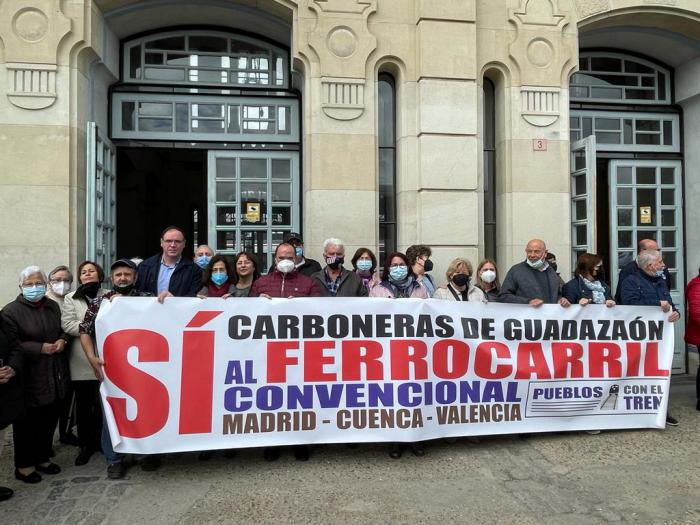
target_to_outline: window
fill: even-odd
[[[289,88],[288,72],[289,66],[288,52],[276,46],[253,38],[221,32],[185,31],[151,35],[127,42],[124,47],[123,59],[123,81],[130,83],[182,84]]]
[[[614,112],[579,110],[572,110],[570,120],[570,138],[573,143],[591,135],[596,135],[596,149],[600,151],[619,151],[680,152],[680,122],[678,114],[666,113],[652,113]]]
[[[573,75],[570,84],[570,100],[575,101],[596,101],[620,103],[651,104],[671,104],[670,75],[669,71],[651,62],[638,58],[624,55],[594,52],[580,54],[579,71]]]
[[[379,265],[383,264],[386,256],[396,250],[397,242],[396,185],[396,92],[394,79],[390,74],[380,73],[378,81],[378,136],[379,184]]]
[[[496,259],[496,196],[495,177],[496,145],[495,128],[496,123],[495,106],[495,86],[491,80],[484,78],[483,87],[483,104],[484,108],[483,115],[483,147],[484,181],[483,185],[484,197],[484,258]]]

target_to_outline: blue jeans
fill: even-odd
[[[106,420],[103,414],[103,420],[101,438],[101,445],[104,456],[106,461],[108,465],[110,465],[122,462],[124,458],[124,454],[119,453],[115,452],[112,445]]]

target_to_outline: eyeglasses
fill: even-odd
[[[183,243],[185,241],[179,240],[169,240],[163,239],[162,242],[166,244],[171,244],[178,245]]]

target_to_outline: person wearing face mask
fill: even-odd
[[[369,293],[373,287],[379,284],[380,280],[376,273],[377,261],[376,257],[372,251],[365,247],[357,249],[351,261],[356,274],[361,280],[363,285]]]
[[[680,312],[674,304],[668,288],[664,273],[665,266],[660,251],[656,250],[643,250],[637,255],[636,262],[637,270],[633,273],[626,276],[620,285],[621,305],[635,305],[656,306],[661,308],[663,312],[669,314],[667,321],[674,322],[680,319]],[[679,424],[678,420],[667,414],[666,423],[671,426],[675,426]]]
[[[274,269],[254,282],[248,297],[284,298],[303,297],[321,297],[321,292],[314,280],[300,273],[296,267],[294,246],[288,243],[280,243],[275,250]]]
[[[524,261],[513,266],[508,272],[504,280],[499,296],[499,301],[507,303],[526,304],[537,307],[543,304],[559,304],[564,307],[570,306],[569,300],[561,296],[561,291],[558,275],[545,259],[547,251],[544,241],[537,239],[528,241],[525,252],[526,257]]]
[[[135,288],[137,276],[137,265],[129,259],[120,259],[111,264],[110,275],[113,290],[95,296],[95,298],[90,300],[84,317],[79,324],[80,341],[83,353],[89,364],[96,379],[101,382],[104,378],[102,368],[104,363],[97,354],[95,339],[95,323],[102,301],[106,299],[110,301],[117,297],[147,297],[153,294],[141,291]],[[107,478],[112,479],[122,479],[126,472],[126,465],[123,454],[117,453],[113,449],[106,421],[103,416],[101,430],[101,446],[107,465]],[[141,460],[142,470],[154,470],[159,466],[160,461],[157,455],[150,455]],[[148,466],[144,467],[144,460],[149,457],[153,458]]]
[[[285,235],[282,242],[292,245],[294,249],[294,261],[296,270],[299,274],[310,277],[322,269],[320,263],[314,259],[306,258],[304,254],[304,246],[302,238],[300,234],[296,232],[290,232]],[[271,273],[274,269],[274,265],[270,269]]]
[[[46,296],[58,303],[62,310],[65,297],[71,290],[74,278],[72,274],[67,266],[62,265],[53,269],[48,275],[48,282],[49,286],[47,287]]]
[[[471,282],[473,270],[471,262],[464,258],[458,257],[451,262],[447,270],[446,275],[448,282],[446,286],[438,288],[432,298],[437,299],[459,301],[472,301],[485,302],[485,296],[483,292]]]
[[[577,304],[584,306],[591,304],[605,305],[609,307],[615,306],[615,302],[612,297],[610,286],[603,281],[602,259],[599,255],[587,253],[584,253],[578,256],[574,278],[564,285],[562,295],[572,304]]]
[[[214,255],[204,270],[202,280],[202,287],[196,296],[200,298],[215,297],[220,297],[225,299],[231,297],[235,291],[235,281],[236,277],[232,265],[227,257],[220,255]]]
[[[383,268],[382,279],[379,284],[370,290],[370,297],[399,298],[416,298],[427,299],[429,296],[427,290],[421,283],[416,280],[406,255],[399,252],[394,252],[387,257]]]
[[[19,345],[24,363],[23,371],[25,414],[13,423],[15,472],[15,478],[26,483],[37,483],[42,481],[41,473],[51,475],[58,474],[61,470],[59,466],[51,462],[53,437],[58,421],[61,401],[66,395],[69,379],[68,365],[65,350],[70,337],[61,329],[61,315],[59,305],[46,297],[47,279],[38,266],[29,266],[20,273],[19,281],[20,295],[2,309],[1,315],[3,327],[11,345]]]
[[[483,259],[477,267],[476,276],[476,286],[484,292],[487,301],[492,302],[497,302],[500,289],[500,282],[498,278],[498,273],[496,263],[491,259]]]
[[[320,271],[313,274],[312,276],[323,296],[338,297],[365,297],[368,295],[367,288],[363,285],[362,281],[355,273],[343,268],[345,251],[342,241],[336,238],[330,238],[323,242],[323,254],[326,267]]]
[[[617,287],[615,292],[614,299],[618,304],[622,304],[621,289],[621,285],[627,276],[635,274],[639,269],[636,259],[632,259],[632,260],[621,266],[618,274]],[[646,250],[661,250],[655,239],[642,239],[638,241],[637,250],[637,255]],[[670,274],[664,265],[663,273],[663,277],[666,284],[670,291]]]
[[[73,427],[75,426],[74,401],[74,395],[72,381],[69,384],[69,389],[61,404],[58,427],[59,433],[59,442],[65,444],[75,446],[79,446],[79,441],[73,432]],[[46,296],[59,304],[62,313],[64,309],[65,298],[71,289],[74,279],[72,274],[67,266],[62,265],[53,269],[48,275],[48,286],[46,292]]]
[[[427,299],[429,296],[424,286],[416,280],[406,255],[400,252],[395,252],[387,256],[383,270],[383,278],[381,282],[370,290],[370,297],[398,299],[407,298]],[[401,443],[390,443],[389,456],[393,459],[398,459],[402,457],[403,451]],[[420,457],[425,456],[425,448],[421,442],[410,443],[411,450],[414,455]]]
[[[78,266],[78,288],[66,296],[61,318],[62,328],[72,338],[69,348],[69,364],[72,384],[75,395],[75,412],[78,436],[79,452],[74,465],[79,466],[87,464],[92,454],[101,450],[102,409],[99,394],[99,382],[95,377],[91,366],[83,352],[79,337],[79,325],[84,319],[89,303],[107,292],[100,287],[104,279],[104,271],[95,261],[85,261]]]
[[[205,245],[199,245],[195,251],[193,258],[194,262],[198,266],[204,271],[214,255],[213,251],[208,245],[204,244]]]
[[[275,263],[274,270],[256,280],[252,286],[249,297],[280,298],[311,297],[321,297],[321,291],[314,280],[298,272],[295,263],[295,247],[288,243],[280,243],[275,250]],[[299,461],[307,461],[310,457],[310,447],[305,444],[292,447],[295,458]],[[273,462],[279,458],[281,447],[265,447],[264,452],[264,460]]]
[[[427,272],[433,271],[433,262],[429,259],[432,254],[431,248],[425,245],[411,245],[406,251],[406,256],[416,280],[424,286],[429,296],[432,297],[437,288],[433,279]]]

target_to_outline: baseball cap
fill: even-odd
[[[300,234],[296,232],[288,232],[288,233],[284,235],[283,240],[285,243],[290,241],[291,240],[297,240],[303,243],[303,240]]]
[[[128,267],[135,270],[137,269],[137,266],[132,260],[123,258],[116,261],[111,265],[110,270],[112,271],[120,267]]]

